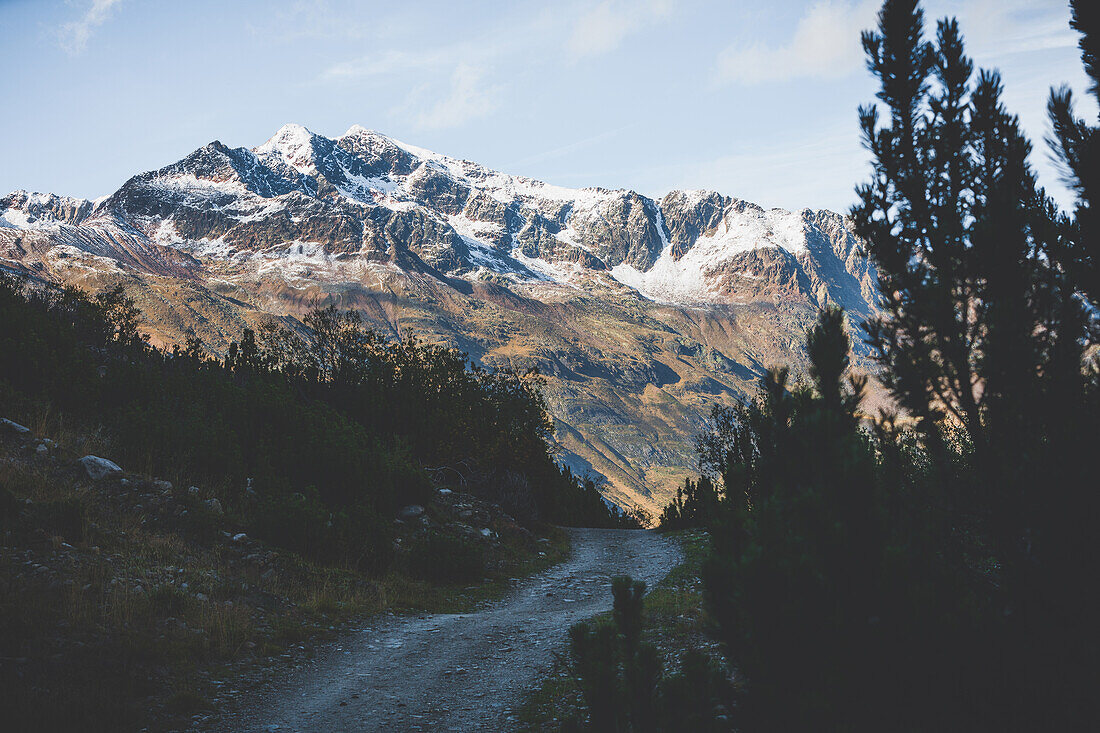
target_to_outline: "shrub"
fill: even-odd
[[[328,512],[318,499],[316,489],[311,487],[304,492],[295,492],[290,494],[265,497],[257,510],[253,526],[258,537],[277,543],[284,547],[308,556],[318,555],[324,544]]]
[[[410,573],[416,577],[438,583],[454,583],[467,582],[480,579],[484,573],[485,561],[485,551],[481,544],[469,538],[459,537],[436,530],[432,530],[416,540],[409,547],[408,564]]]
[[[589,716],[590,730],[641,733],[652,731],[701,731],[720,730],[723,726],[714,714],[724,680],[714,664],[698,653],[686,654],[682,672],[664,677],[662,661],[657,649],[651,644],[641,641],[643,598],[646,583],[617,575],[612,580],[613,609],[611,620],[583,621],[571,627],[570,637],[574,666]]]
[[[613,622],[602,620],[594,622],[582,621],[571,627],[570,636],[574,665],[588,712],[592,729],[599,731],[622,731],[625,724],[625,704],[618,662],[618,629]]]

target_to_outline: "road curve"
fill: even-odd
[[[573,529],[571,558],[523,582],[506,598],[471,613],[389,618],[356,632],[321,652],[313,662],[243,703],[234,721],[219,720],[219,729],[241,731],[317,732],[422,730],[427,731],[507,730],[512,727],[512,710],[549,667],[554,655],[567,649],[567,630],[571,624],[611,608],[610,577],[626,573],[653,585],[681,560],[677,544],[652,531]]]

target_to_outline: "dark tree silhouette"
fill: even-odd
[[[612,579],[613,609],[612,618],[581,622],[570,628],[571,651],[588,715],[589,729],[601,733],[633,733],[689,731],[703,732],[729,730],[728,720],[718,715],[724,682],[723,676],[706,656],[693,649],[684,654],[681,671],[666,676],[660,654],[654,646],[642,640],[644,619],[643,602],[645,583],[626,576],[617,576]]]
[[[704,475],[695,480],[685,479],[684,486],[678,488],[676,495],[670,503],[664,507],[659,518],[659,526],[663,531],[706,526],[707,521],[715,515],[719,499],[718,494],[711,477]]]
[[[1078,201],[1073,220],[1068,223],[1071,231],[1055,254],[1059,262],[1074,279],[1078,289],[1088,297],[1094,307],[1100,305],[1100,231],[1098,227],[1096,206],[1100,205],[1100,134],[1097,127],[1075,117],[1072,91],[1064,86],[1051,91],[1048,109],[1054,135],[1048,141],[1056,156],[1063,165],[1066,181],[1076,192]],[[1100,6],[1087,0],[1072,0],[1072,27],[1082,34],[1079,42],[1085,71],[1092,81],[1089,92],[1100,101]]]
[[[1076,118],[1068,89],[1051,92],[1052,147],[1079,199],[1072,215],[1063,214],[1038,184],[1030,165],[1031,144],[1003,103],[999,74],[973,68],[956,21],[944,18],[926,42],[923,13],[916,0],[886,0],[875,30],[862,34],[869,69],[879,81],[878,103],[860,108],[860,122],[874,169],[850,215],[877,269],[881,294],[879,314],[865,325],[880,379],[899,409],[869,421],[858,410],[867,382],[848,376],[850,346],[839,310],[825,310],[807,336],[811,384],[792,384],[788,368],[768,370],[753,404],[714,410],[711,430],[697,441],[704,477],[722,479],[717,501],[703,516],[689,507],[699,484],[688,481],[661,518],[668,527],[704,524],[711,533],[711,554],[703,569],[706,592],[720,635],[744,682],[736,712],[742,730],[1086,730],[1095,727],[1100,705],[1100,635],[1096,621],[1100,556],[1094,534],[1100,515],[1096,452],[1100,429],[1099,310],[1097,306],[1097,128]],[[1100,7],[1075,0],[1071,6],[1093,95],[1099,95]]]
[[[950,617],[963,606],[963,591],[948,566],[936,561],[936,537],[947,533],[912,489],[923,477],[920,452],[905,448],[897,436],[885,428],[877,437],[861,429],[858,412],[866,381],[848,374],[849,340],[840,310],[825,310],[807,336],[813,384],[789,387],[787,370],[771,370],[762,380],[758,399],[752,404],[717,414],[716,429],[700,446],[721,476],[725,494],[710,522],[712,549],[703,573],[709,603],[730,656],[746,680],[745,693],[738,706],[739,724],[747,730],[893,730],[898,710],[906,710],[914,730],[938,727],[950,718],[953,677],[935,671],[959,658],[948,640],[957,638],[962,621]],[[937,699],[937,707],[916,707],[918,699]]]
[[[919,420],[940,471],[937,481],[956,525],[972,529],[995,563],[994,588],[985,596],[994,653],[1017,673],[1004,673],[990,694],[1019,721],[1067,724],[1095,711],[1087,692],[1100,681],[1088,659],[1098,653],[1089,578],[1100,577],[1094,544],[1088,539],[1098,511],[1094,459],[1098,410],[1094,355],[1097,329],[1083,303],[1096,298],[1095,162],[1094,129],[1073,118],[1069,90],[1053,91],[1050,104],[1056,147],[1077,189],[1079,201],[1075,218],[1063,216],[1038,185],[1028,161],[1032,146],[1001,102],[1002,85],[997,72],[981,71],[974,77],[955,21],[940,21],[935,43],[922,41],[923,13],[912,0],[890,0],[883,5],[878,31],[863,34],[869,67],[879,79],[889,124],[881,125],[878,106],[860,109],[865,142],[874,154],[874,175],[851,215],[879,272],[883,314],[868,325],[872,346],[884,368],[884,382],[904,409]],[[1081,31],[1086,69],[1095,81],[1096,9],[1074,2],[1074,27]],[[952,431],[959,438],[948,457],[942,436]]]

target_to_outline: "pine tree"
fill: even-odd
[[[1048,109],[1054,135],[1048,142],[1063,165],[1066,179],[1077,194],[1078,200],[1068,235],[1063,244],[1054,254],[1061,265],[1074,279],[1077,289],[1089,298],[1093,306],[1100,306],[1100,225],[1097,220],[1097,208],[1100,204],[1100,133],[1097,128],[1076,117],[1072,92],[1066,85],[1051,92]],[[1092,81],[1089,91],[1100,103],[1100,10],[1095,2],[1071,0],[1073,16],[1071,26],[1082,34],[1079,42],[1085,71]]]
[[[730,655],[747,680],[746,694],[738,709],[744,728],[870,730],[883,725],[893,707],[917,690],[930,651],[900,640],[929,635],[928,623],[917,618],[927,608],[910,596],[908,569],[894,555],[908,553],[907,526],[889,537],[883,521],[890,503],[879,477],[875,446],[859,425],[858,413],[865,381],[848,375],[850,343],[841,311],[824,310],[807,336],[813,383],[789,388],[787,370],[771,370],[762,380],[758,399],[729,415],[708,443],[723,479],[724,495],[711,525],[712,553],[703,570],[708,601]],[[896,687],[881,675],[882,667],[891,656],[907,657],[908,671]]]
[[[990,681],[987,703],[1018,722],[1066,725],[1095,706],[1084,704],[1099,679],[1087,659],[1100,651],[1082,578],[1099,577],[1091,526],[1099,515],[1092,452],[1099,427],[1095,368],[1087,365],[1098,335],[1082,302],[1096,299],[1096,232],[1092,207],[1097,166],[1094,130],[1073,117],[1069,90],[1054,91],[1050,104],[1056,148],[1078,188],[1079,204],[1074,218],[1065,217],[1039,186],[1029,163],[1031,145],[1001,101],[1002,83],[997,72],[973,70],[954,20],[939,21],[935,42],[923,41],[923,14],[914,0],[887,0],[880,13],[878,31],[863,34],[869,67],[880,81],[879,104],[859,110],[865,140],[874,157],[873,180],[859,188],[860,202],[850,213],[879,274],[883,315],[868,324],[872,347],[883,368],[882,379],[901,407],[919,421],[937,473],[928,490],[937,494],[970,558],[989,552],[993,583],[982,596]],[[1096,80],[1096,9],[1074,2],[1074,26],[1081,31],[1086,70]]]

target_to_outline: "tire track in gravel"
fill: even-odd
[[[572,552],[568,560],[518,583],[509,596],[470,613],[389,618],[372,624],[323,649],[312,662],[243,703],[234,721],[219,720],[218,730],[299,732],[507,730],[513,726],[512,710],[522,702],[524,692],[535,686],[549,669],[555,653],[565,652],[570,625],[611,608],[610,577],[626,573],[653,586],[681,561],[679,546],[653,531],[576,529],[571,532]]]

